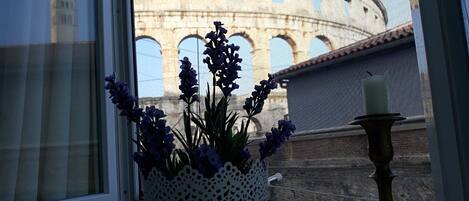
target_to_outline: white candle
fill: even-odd
[[[368,115],[373,114],[384,114],[388,113],[388,101],[386,84],[385,80],[385,76],[381,75],[374,75],[362,80],[364,97],[365,100],[366,112]]]

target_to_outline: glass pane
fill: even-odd
[[[233,108],[239,108],[238,112],[243,113],[241,108],[245,98],[250,95],[254,85],[266,77],[267,73],[275,73],[291,66],[358,42],[381,33],[408,25],[412,21],[409,0],[368,0],[364,1],[346,0],[303,0],[299,1],[273,0],[265,0],[254,2],[244,1],[239,5],[227,0],[211,4],[180,1],[174,4],[167,4],[162,0],[134,0],[137,59],[138,91],[141,106],[147,106],[156,103],[168,113],[167,120],[172,127],[181,128],[181,115],[184,108],[179,99],[179,60],[185,57],[189,58],[198,74],[200,96],[206,96],[207,84],[211,82],[211,75],[203,61],[206,39],[204,38],[207,31],[213,29],[212,21],[219,20],[226,24],[229,42],[240,46],[239,54],[243,60],[239,81],[240,89],[233,92],[237,96],[232,98]],[[283,89],[279,88],[274,91],[271,101],[272,105],[266,107],[271,109],[258,116],[258,123],[253,129],[255,137],[261,135],[275,125],[278,119],[285,117],[288,113],[287,92]],[[187,5],[192,17],[186,18],[180,13],[165,13],[171,11],[183,11]],[[256,7],[268,9],[269,17],[261,16]],[[291,21],[287,16],[295,16],[299,14],[303,17]],[[211,17],[207,18],[203,16],[204,12],[213,13]],[[217,14],[217,12],[230,12],[231,18],[226,14]],[[333,21],[336,25],[321,25]],[[332,126],[341,126],[345,121],[341,122]],[[243,13],[248,13],[253,16],[244,16]],[[263,19],[266,23],[257,23]],[[381,69],[379,73],[386,72]]]
[[[101,146],[99,120],[98,97],[104,90],[97,84],[96,47],[96,0],[5,0],[0,7],[0,24],[2,28],[0,35],[0,176],[0,201],[51,201],[99,193],[103,191],[100,146]]]
[[[240,46],[239,54],[242,59],[242,73],[237,81],[240,87],[230,99],[230,108],[242,116],[247,115],[243,108],[246,98],[250,96],[255,84],[266,78],[268,73],[275,73],[284,88],[279,87],[272,92],[261,113],[256,116],[248,130],[252,140],[260,142],[280,118],[292,120],[301,135],[292,140],[269,161],[270,173],[283,173],[283,181],[273,184],[271,201],[295,200],[299,197],[310,200],[378,200],[378,192],[374,181],[367,176],[375,169],[368,157],[366,133],[359,128],[348,125],[355,117],[366,114],[361,80],[368,78],[367,72],[385,76],[387,84],[383,91],[388,90],[389,104],[387,111],[400,113],[408,118],[393,134],[395,153],[395,171],[401,175],[394,180],[396,199],[419,200],[434,200],[422,99],[416,50],[413,38],[413,30],[410,0],[220,0],[216,1],[206,0],[194,1],[174,0],[169,3],[165,0],[134,0],[139,104],[143,106],[155,105],[167,114],[166,119],[171,128],[182,130],[184,105],[179,99],[179,85],[180,59],[188,57],[199,76],[201,102],[197,112],[204,112],[204,98],[206,94],[206,83],[211,81],[211,74],[203,60],[208,39],[204,38],[207,32],[214,29],[213,21],[221,21],[228,32],[226,36],[229,42]],[[252,156],[258,154],[257,143],[252,143]]]
[[[464,15],[465,20],[464,20],[466,28],[466,38],[468,46],[469,48],[469,0],[461,0],[463,12],[463,17]],[[468,53],[469,55],[469,50]]]

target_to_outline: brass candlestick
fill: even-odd
[[[394,122],[406,119],[398,113],[391,113],[389,114],[384,114],[368,115],[356,117],[354,121],[349,124],[358,125],[364,128],[368,136],[369,152],[369,156],[375,167],[375,171],[369,176],[374,179],[378,187],[380,201],[393,201],[392,192],[392,179],[396,176],[392,171],[389,165],[393,158],[394,153],[391,138],[391,129],[394,123]]]

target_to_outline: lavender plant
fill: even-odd
[[[245,172],[249,170],[253,159],[247,148],[248,142],[248,127],[253,117],[262,112],[263,106],[271,91],[278,87],[271,75],[254,87],[250,97],[246,98],[245,103],[243,107],[247,115],[242,117],[237,112],[227,111],[232,92],[240,87],[236,82],[239,77],[238,73],[241,69],[240,64],[243,60],[238,55],[239,46],[229,44],[226,35],[227,31],[221,22],[214,22],[215,30],[208,33],[206,37],[209,41],[205,46],[203,63],[206,63],[212,75],[212,86],[207,83],[208,87],[205,98],[205,111],[201,115],[191,110],[193,104],[199,102],[197,74],[187,56],[181,60],[181,71],[179,75],[181,82],[179,86],[181,93],[180,98],[186,105],[183,114],[184,131],[172,129],[166,125],[164,112],[153,106],[143,109],[138,107],[137,99],[130,95],[127,83],[115,80],[115,75],[111,75],[105,78],[106,83],[105,89],[109,91],[111,100],[120,111],[120,115],[126,117],[130,121],[136,124],[138,130],[137,139],[132,139],[139,149],[133,156],[134,161],[139,165],[141,171],[145,177],[153,167],[171,178],[187,165],[197,170],[206,177],[212,177],[224,163],[230,162],[240,170]],[[295,130],[295,126],[290,121],[280,120],[277,127],[266,133],[266,139],[259,146],[260,159],[263,160],[275,153],[281,145],[285,143]],[[181,149],[175,149],[174,138],[178,140],[182,147]],[[235,123],[241,119],[241,129],[234,129]],[[217,87],[222,93],[221,97],[216,96]]]

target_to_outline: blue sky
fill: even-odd
[[[162,88],[163,84],[162,63],[162,58],[159,45],[154,41],[150,39],[141,39],[136,42],[137,48],[137,56],[139,87],[139,97],[163,96]],[[200,70],[201,93],[206,91],[206,83],[212,78],[206,66],[201,60],[205,57],[202,54],[205,48],[202,40],[194,38],[188,38],[181,42],[179,49],[180,53],[178,58],[188,57],[196,70]],[[240,46],[239,54],[243,61],[241,64],[242,68],[240,75],[241,78],[238,82],[241,88],[234,93],[238,94],[246,94],[253,90],[254,82],[252,75],[253,70],[251,54],[252,48],[247,40],[239,36],[229,37],[229,42]],[[271,55],[270,59],[271,65],[271,72],[276,72],[293,64],[293,56],[291,47],[285,40],[278,38],[273,38],[270,43]],[[317,56],[328,51],[327,47],[323,42],[318,39],[311,40],[311,50],[309,53],[311,57]],[[199,49],[197,52],[197,43],[199,43]]]
[[[160,53],[160,49],[157,43],[149,39],[137,40],[137,60],[139,85],[139,96],[144,97],[163,96],[162,63],[162,58]],[[202,95],[206,90],[206,84],[210,77],[206,66],[202,61],[203,57],[202,53],[204,49],[202,41],[196,38],[186,38],[179,46],[180,53],[179,58],[187,56],[193,64],[194,68],[200,69],[201,85],[201,89]],[[239,74],[241,78],[237,81],[240,85],[240,89],[234,92],[237,94],[245,94],[250,92],[254,85],[252,74],[253,69],[250,51],[253,49],[248,42],[243,38],[239,36],[229,38],[230,42],[240,46],[240,55],[243,59],[242,66],[243,71]],[[284,40],[279,38],[273,38],[270,42],[271,56],[270,60],[271,64],[271,72],[276,72],[293,64],[293,57],[292,50],[288,43]],[[388,27],[390,28],[406,22],[410,20],[410,9],[408,0],[386,0],[383,2],[388,9],[389,19]],[[310,48],[309,57],[315,57],[328,51],[327,47],[320,39],[312,38],[310,44]],[[312,0],[313,5],[316,9],[320,7],[320,0]],[[275,2],[283,2],[283,0],[272,0]],[[199,43],[199,50],[197,50],[197,43]],[[197,62],[198,58],[199,64]]]

